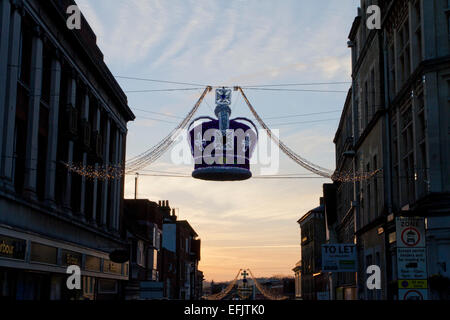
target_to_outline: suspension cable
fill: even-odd
[[[236,276],[233,280],[224,290],[219,293],[207,296],[204,296],[204,299],[209,300],[220,300],[224,298],[234,287],[237,282],[239,276],[242,270],[240,268]]]
[[[259,123],[266,131],[269,136],[276,144],[287,156],[306,169],[320,176],[327,178],[331,178],[333,174],[331,170],[323,168],[310,162],[297,154],[283,143],[279,138],[274,135],[269,127],[265,123],[261,118],[252,105],[246,96],[242,88],[241,87],[237,87],[244,99],[251,112],[255,118]]]
[[[278,301],[282,300],[286,300],[289,298],[286,296],[284,296],[273,294],[267,289],[264,288],[257,280],[254,276],[250,269],[248,269],[254,283],[260,292],[267,298],[271,300],[278,300]]]
[[[205,97],[212,89],[210,86],[207,86],[200,97],[194,106],[191,110],[178,126],[165,138],[155,146],[140,154],[128,160],[126,164],[126,173],[135,172],[146,167],[150,164],[157,160],[165,151],[171,147],[183,129],[185,129],[197,111]]]

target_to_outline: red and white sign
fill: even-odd
[[[396,220],[397,246],[397,247],[408,248],[425,248],[425,227],[424,218],[412,217],[398,217]]]
[[[426,289],[400,289],[399,292],[399,300],[427,300],[428,298],[428,293]]]
[[[426,238],[425,235],[425,219],[418,217],[397,217],[396,222],[397,248],[397,277],[399,282],[413,283],[413,280],[423,280],[425,288],[415,288],[399,289],[399,300],[428,300],[427,282],[426,281],[428,277],[427,266]]]

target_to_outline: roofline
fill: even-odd
[[[362,20],[361,16],[356,16],[353,22],[350,32],[348,36],[348,39],[353,40],[355,37]]]
[[[324,208],[321,210],[317,210],[320,208],[325,206],[320,205],[322,206],[315,207],[317,208],[312,209],[309,211],[298,220],[297,223],[301,223],[313,213],[317,213],[321,212],[324,213]]]
[[[349,88],[344,105],[343,110],[341,114],[340,121],[335,136],[333,140],[333,143],[336,143],[338,137],[341,131],[344,121],[344,115],[345,115],[347,110],[351,104],[352,92],[352,87]]]
[[[198,237],[198,235],[194,229],[192,227],[187,220],[178,220],[174,223],[178,224],[182,224],[186,225],[195,236],[196,237]]]
[[[128,98],[114,76],[112,75],[111,71],[104,60],[103,52],[99,48],[96,42],[96,35],[93,31],[89,23],[82,12],[82,21],[93,35],[95,39],[96,50],[101,54],[102,58],[94,59],[93,55],[88,50],[85,43],[83,41],[79,31],[75,30],[68,32],[68,37],[72,37],[76,40],[77,45],[86,56],[88,60],[87,64],[91,64],[95,68],[92,73],[100,79],[106,90],[113,100],[117,102],[118,106],[117,112],[123,115],[126,122],[135,120],[135,116],[128,105]],[[55,0],[42,2],[45,5],[50,5],[55,11],[59,18],[65,22],[65,17],[60,10],[59,4]],[[74,0],[67,0],[75,5],[77,4]],[[85,76],[89,79],[88,75]]]

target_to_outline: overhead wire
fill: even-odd
[[[208,85],[195,83],[181,82],[164,80],[156,79],[143,78],[135,77],[123,76],[119,75],[115,75],[114,77],[119,79],[123,79],[141,81],[151,82],[160,83],[173,84],[180,85],[184,85],[202,87],[209,87]]]

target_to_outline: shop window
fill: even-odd
[[[114,294],[118,292],[118,284],[116,280],[103,279],[99,279],[98,282],[98,293],[101,294]]]

